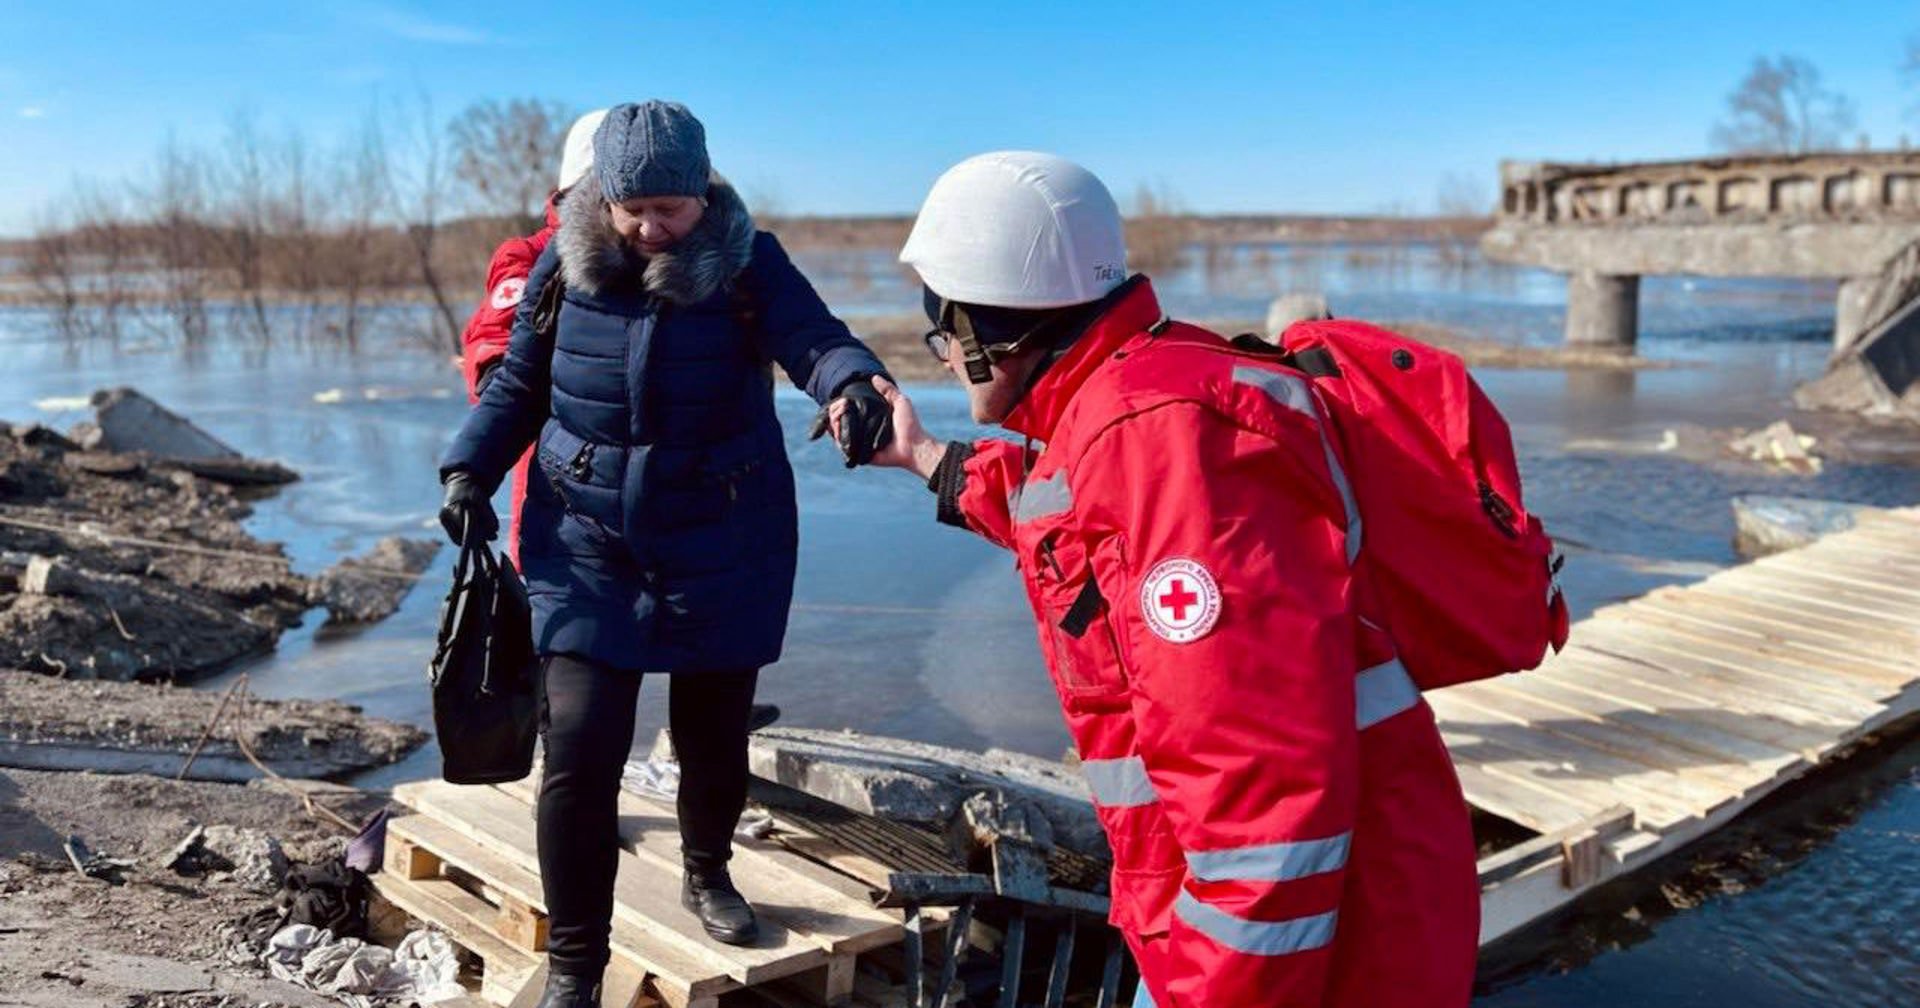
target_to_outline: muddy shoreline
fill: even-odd
[[[243,918],[267,905],[273,891],[241,872],[218,871],[187,877],[166,868],[170,851],[197,826],[222,826],[250,838],[271,837],[290,860],[312,862],[336,853],[345,845],[342,832],[309,816],[298,797],[270,787],[170,780],[142,775],[107,775],[0,769],[0,1004],[56,1008],[159,1008],[220,1008],[261,1005],[328,1006],[338,1003],[271,978],[260,966],[245,963]],[[68,836],[80,836],[95,852],[134,861],[119,886],[77,873],[62,849]],[[327,805],[356,822],[384,803],[377,797],[342,793]]]
[[[390,613],[438,549],[432,542],[391,539],[313,579],[295,572],[281,544],[259,541],[243,527],[254,502],[273,490],[256,482],[259,472],[275,473],[274,483],[297,477],[281,466],[217,452],[157,454],[143,450],[115,450],[146,437],[161,451],[186,439],[155,429],[162,418],[218,449],[224,446],[142,397],[136,400],[160,412],[145,412],[125,431],[85,423],[69,435],[38,425],[0,425],[0,666],[70,678],[188,682],[219,672],[241,659],[265,652],[317,607],[325,607],[332,622],[370,622]],[[129,396],[101,394],[96,403],[123,404]]]

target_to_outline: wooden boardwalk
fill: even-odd
[[[1533,672],[1428,693],[1471,804],[1543,835],[1539,839],[1482,858],[1483,943],[1497,939],[1607,879],[1663,856],[1715,829],[1772,791],[1862,737],[1920,708],[1920,507],[1863,517],[1857,527],[1797,549],[1602,609],[1574,627],[1568,649]]]
[[[1533,672],[1428,693],[1471,804],[1539,835],[1481,858],[1482,945],[1509,934],[1607,880],[1681,849],[1850,744],[1920,707],[1920,507],[1862,517],[1858,526],[1808,546],[1602,609],[1574,627],[1569,648]],[[760,910],[767,937],[756,948],[736,949],[711,942],[680,907],[677,835],[672,808],[624,793],[609,1005],[696,1008],[904,1005],[903,921],[867,898],[896,867],[817,837],[805,856],[770,843],[744,845],[734,877]],[[394,795],[416,813],[392,821],[386,870],[374,878],[384,897],[413,916],[438,923],[482,963],[482,992],[496,1004],[529,1000],[546,936],[534,850],[531,783],[465,789],[435,781],[403,785]]]

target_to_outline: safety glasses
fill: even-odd
[[[930,354],[938,361],[944,364],[948,362],[956,337],[948,331],[938,327],[927,330],[923,337],[923,341]]]
[[[923,342],[931,355],[941,363],[949,362],[956,346],[963,342],[958,330],[963,326],[975,330],[975,340],[981,342],[981,353],[990,361],[1002,359],[1018,352],[1047,328],[1047,321],[1042,322],[1020,333],[1010,340],[980,341],[972,320],[960,306],[953,302],[943,302],[940,311],[941,321],[923,334]]]

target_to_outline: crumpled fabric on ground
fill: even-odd
[[[457,981],[460,966],[455,948],[447,936],[437,931],[417,930],[405,936],[395,950],[393,968],[409,977],[415,992],[414,997],[422,1005],[466,996],[466,991]]]
[[[623,765],[622,789],[647,798],[672,802],[676,800],[681,774],[677,761],[655,757],[643,760],[629,760]],[[747,839],[761,839],[770,834],[774,825],[771,815],[761,809],[749,808],[744,810],[735,830],[736,837]]]
[[[423,931],[412,932],[401,941],[399,952],[351,938],[335,938],[330,931],[303,924],[289,926],[273,935],[263,958],[273,976],[332,997],[354,1008],[371,1008],[378,1004],[400,1003],[425,1005],[464,996],[465,992],[457,983],[458,963],[456,951],[444,935]]]
[[[645,797],[671,801],[676,799],[680,780],[680,767],[676,761],[655,758],[643,760],[630,760],[623,766],[622,783],[624,788]]]

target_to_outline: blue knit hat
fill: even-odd
[[[642,196],[704,196],[709,188],[710,164],[703,126],[683,104],[653,100],[642,103],[626,103],[611,108],[594,134],[594,164],[605,198],[614,203]]]

